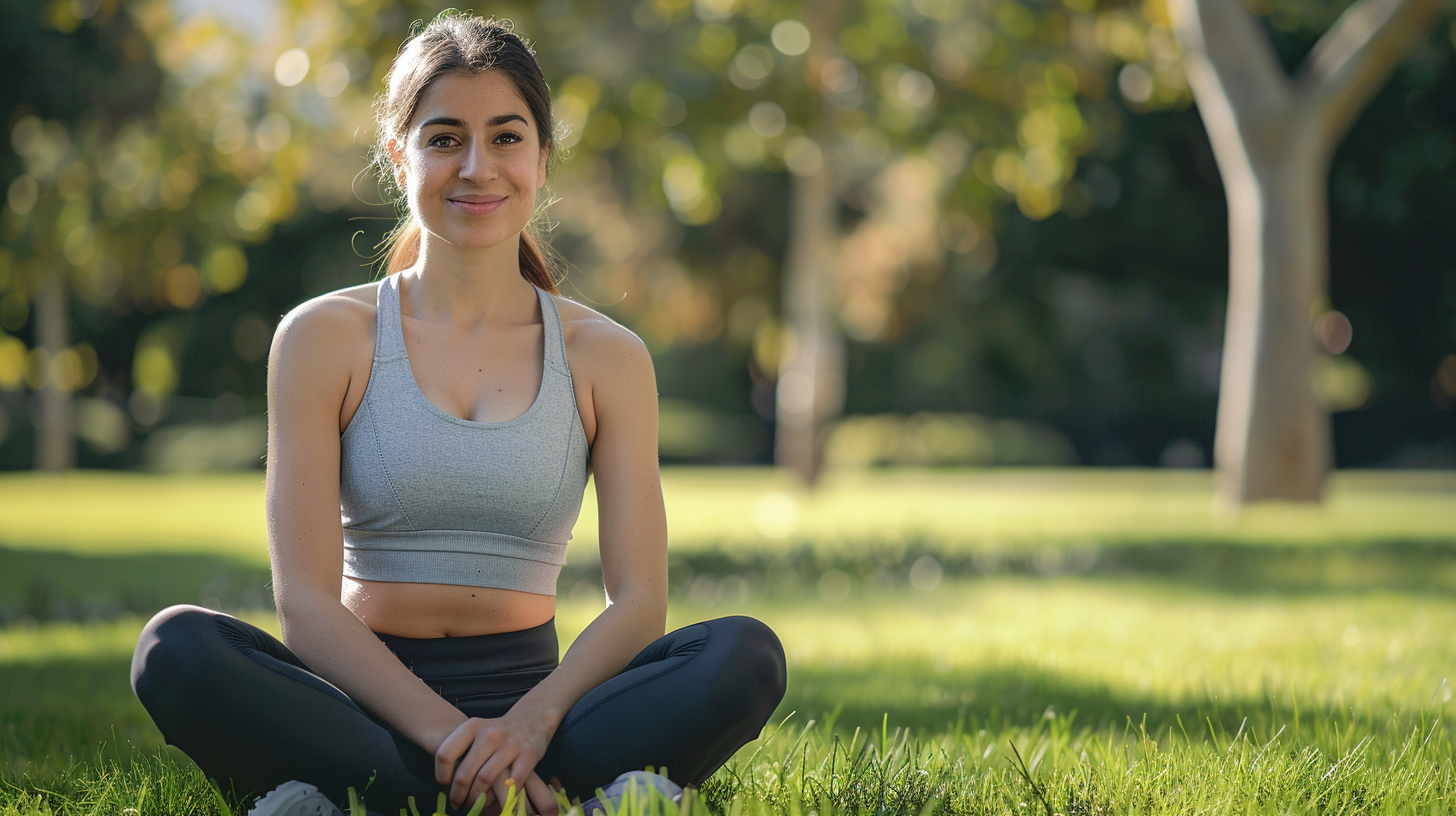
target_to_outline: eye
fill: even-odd
[[[523,142],[524,138],[518,134],[511,132],[502,132],[495,137],[495,142],[505,144],[513,144]]]
[[[441,134],[430,139],[426,144],[433,147],[448,147],[452,145],[449,143],[453,141],[453,137],[446,134]]]

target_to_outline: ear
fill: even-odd
[[[540,156],[538,164],[538,178],[537,189],[543,188],[546,182],[546,177],[548,161],[550,154],[550,148],[544,146],[540,151]]]

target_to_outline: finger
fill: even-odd
[[[460,807],[466,798],[476,773],[491,755],[489,740],[490,734],[477,734],[475,740],[454,767],[452,775],[449,779],[449,801],[453,807]]]
[[[517,780],[517,784],[522,786],[521,796],[525,794],[524,789],[530,778],[535,776],[534,769],[537,758],[534,751],[527,749],[521,751],[510,765],[507,773],[508,777]]]
[[[506,743],[498,747],[476,774],[472,786],[472,790],[495,790],[495,800],[505,807],[505,792],[511,780],[511,765],[520,754],[520,748],[514,743]],[[523,796],[523,791],[515,791],[515,797]]]
[[[474,741],[474,728],[472,720],[467,720],[455,729],[441,744],[435,753],[435,770],[437,783],[443,785],[448,784],[453,776],[456,765],[461,757]]]
[[[483,763],[478,770],[470,780],[469,789],[471,799],[477,794],[493,789],[500,802],[504,803],[505,790],[498,783],[508,769],[511,762],[514,758],[509,746],[499,746]]]
[[[463,807],[465,803],[472,803],[482,796],[488,805],[493,801],[503,804],[503,800],[499,798],[491,785],[487,782],[482,781],[478,773],[470,782],[468,791],[463,797],[462,804],[455,807]]]
[[[466,802],[473,802],[476,796],[487,791],[490,785],[477,785],[477,777],[496,752],[503,737],[499,732],[487,731],[478,734],[470,749],[455,767],[450,786],[449,798],[453,807],[459,808]]]
[[[528,804],[534,804],[531,795],[531,780],[535,779],[539,783],[539,779],[533,771],[538,758],[535,751],[529,748],[523,748],[505,773],[517,782],[517,798],[528,800]]]
[[[558,816],[558,804],[555,793],[536,773],[532,772],[526,776],[525,788],[530,802],[539,816]]]

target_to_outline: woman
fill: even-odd
[[[739,616],[696,624],[665,635],[666,531],[656,454],[657,408],[652,362],[639,338],[600,314],[560,297],[528,228],[553,150],[549,92],[531,50],[504,24],[461,13],[435,19],[400,50],[378,104],[378,163],[403,193],[410,219],[395,236],[385,280],[317,297],[293,310],[279,325],[270,355],[267,504],[274,591],[285,644],[234,618],[197,607],[171,607],[148,623],[133,659],[133,687],[167,739],[187,752],[207,774],[244,796],[300,779],[338,802],[350,785],[363,791],[371,808],[393,813],[410,795],[427,804],[443,788],[453,809],[467,808],[481,796],[498,803],[518,783],[537,813],[556,813],[553,780],[571,797],[587,797],[622,773],[654,765],[679,785],[699,784],[760,730],[784,692],[783,648],[763,623]],[[590,468],[597,484],[602,571],[609,603],[559,661],[554,626],[555,584]]]

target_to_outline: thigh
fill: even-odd
[[[741,746],[755,738],[783,696],[785,680],[784,652],[776,636],[766,625],[752,618],[736,616],[693,624],[663,636],[641,652],[626,669],[582,698],[563,721],[537,771],[544,779],[559,778],[569,795],[585,798],[623,772],[652,766],[663,770],[679,785],[700,784]]]
[[[392,810],[410,794],[427,801],[435,794],[431,754],[375,721],[341,691],[311,671],[277,639],[240,619],[198,607],[176,606],[154,616],[139,639],[132,667],[132,686],[168,742],[185,751],[208,776],[240,796],[259,794],[293,778],[313,784],[337,802],[351,785],[361,792],[369,785],[368,799]]]

